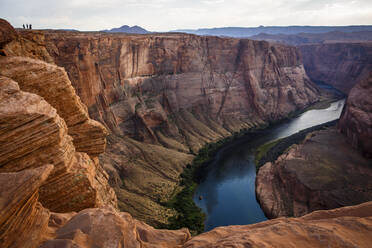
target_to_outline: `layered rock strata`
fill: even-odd
[[[48,236],[48,224],[50,212],[46,209],[38,202],[38,192],[39,188],[46,180],[53,169],[53,165],[46,165],[33,169],[24,170],[19,172],[5,173],[0,173],[0,246],[5,248],[10,247],[17,247],[32,248],[36,247],[43,241],[51,237]]]
[[[79,33],[69,32],[62,33],[65,39],[61,39],[61,32],[46,32],[45,37],[47,49],[58,65],[64,67],[83,102],[87,105],[93,117],[102,122],[114,133],[131,137],[149,143],[161,144],[166,147],[183,150],[182,145],[188,149],[197,150],[202,142],[193,143],[193,138],[200,138],[206,141],[243,127],[248,127],[258,121],[277,120],[286,116],[290,112],[305,106],[316,99],[316,91],[304,72],[297,50],[293,47],[274,45],[268,43],[241,39],[223,39],[215,37],[204,37],[182,34],[174,34],[135,36]],[[182,126],[182,120],[187,121],[191,118],[197,119],[190,123],[193,127],[194,132]],[[156,133],[158,131],[165,137],[182,144],[172,145]],[[206,117],[218,123],[207,123]],[[185,130],[184,138],[178,129]],[[174,124],[169,118],[174,114]],[[227,119],[237,119],[236,123]]]
[[[342,133],[346,135],[349,142],[354,148],[359,150],[367,157],[372,158],[372,71],[371,71],[368,78],[360,82],[350,91],[345,108],[339,122],[339,127]]]
[[[301,216],[315,210],[324,209],[331,209],[346,206],[353,205],[372,200],[372,169],[370,165],[371,161],[363,157],[360,152],[352,148],[345,136],[341,134],[334,127],[329,129],[315,132],[309,134],[302,144],[298,145],[294,145],[285,153],[278,158],[275,163],[267,163],[259,170],[256,180],[256,190],[257,198],[265,214],[270,218],[274,218],[284,216]]]
[[[57,110],[58,114],[64,119],[68,127],[68,134],[72,136],[74,145],[77,151],[81,152],[85,152],[93,156],[97,156],[105,151],[107,130],[98,122],[90,119],[86,107],[80,100],[70,82],[66,73],[63,68],[37,60],[24,57],[2,57],[0,60],[0,75],[11,78],[17,82],[22,90],[36,94],[42,97]]]
[[[307,73],[312,80],[329,84],[347,94],[357,82],[368,77],[370,70],[372,70],[372,42],[341,42],[339,43],[320,44],[302,45],[298,47],[302,55],[304,65]]]
[[[95,162],[85,153],[76,152],[65,121],[59,117],[56,110],[38,95],[21,91],[17,83],[11,79],[1,76],[0,81],[0,172],[15,172],[38,167],[48,164],[54,164],[54,169],[50,176],[40,189],[40,200],[44,206],[54,211],[64,212],[81,210],[88,207],[95,207],[107,205],[116,207],[116,196],[107,182],[108,176],[104,171],[99,169],[99,164]]]

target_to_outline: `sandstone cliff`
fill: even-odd
[[[292,146],[289,151],[279,157],[275,163],[267,163],[259,170],[256,180],[256,190],[257,198],[265,214],[270,218],[274,218],[284,216],[301,216],[315,210],[324,209],[331,209],[339,207],[353,205],[372,200],[372,183],[370,179],[372,176],[372,169],[368,160],[361,156],[359,151],[354,150],[343,135],[338,132],[334,127],[327,130],[317,131],[309,134],[302,144]]]
[[[76,152],[71,138],[68,134],[68,128],[64,120],[60,118],[56,110],[40,96],[21,91],[17,83],[6,77],[0,76],[0,172],[15,172],[31,168],[36,168],[45,164],[54,164],[54,169],[50,176],[40,189],[40,200],[44,206],[54,211],[66,212],[71,211],[78,211],[88,207],[95,207],[109,205],[116,207],[116,196],[107,183],[108,176],[99,166],[98,162],[93,160],[85,153]],[[39,61],[29,60],[30,64]],[[8,58],[0,58],[2,62]],[[39,82],[32,80],[28,82]],[[32,73],[37,74],[37,70]]]
[[[331,85],[347,94],[348,94],[351,88],[358,82],[368,76],[369,72],[372,68],[372,42],[359,42],[349,43],[345,42],[343,43],[315,44],[307,45],[302,45],[298,47],[302,55],[304,65],[307,73],[312,80],[326,83]]]
[[[39,188],[46,180],[48,176],[53,169],[53,165],[47,165],[36,168],[24,170],[20,172],[6,173],[0,173],[0,215],[0,246],[5,248],[10,247],[21,247],[30,248],[37,247],[40,243],[48,238],[48,223],[50,212],[41,205],[38,201],[38,192]]]
[[[16,57],[8,52],[9,46],[23,40],[6,21],[1,20],[0,30],[6,30],[8,37],[1,43],[0,48],[4,56],[0,56],[0,172],[16,172],[32,168],[37,168],[46,164],[53,164],[54,168],[49,177],[40,188],[40,201],[51,210],[64,212],[81,210],[87,207],[110,206],[116,208],[117,204],[116,195],[108,183],[108,177],[99,164],[98,157],[105,149],[107,131],[101,124],[89,118],[86,106],[81,102],[70,82],[64,69],[42,61],[29,58],[30,53],[24,51],[24,57]],[[35,49],[35,42],[29,41]]]
[[[339,127],[342,133],[346,135],[350,144],[356,149],[360,150],[365,156],[371,158],[372,156],[372,71],[371,71],[368,78],[360,82],[350,91],[345,108],[339,122]]]
[[[90,116],[104,124],[110,132],[107,150],[100,158],[110,176],[110,182],[116,189],[120,208],[151,224],[165,223],[168,216],[175,214],[157,203],[169,199],[178,183],[179,175],[185,165],[191,161],[193,154],[205,144],[227,136],[244,128],[248,129],[285,117],[291,112],[304,107],[318,99],[318,91],[307,77],[295,48],[255,41],[179,34],[128,35],[95,33],[22,31],[20,36],[24,39],[37,41],[45,47],[57,65],[65,68],[74,88],[82,100],[88,107]],[[16,54],[12,46],[8,45],[5,50],[9,54]]]

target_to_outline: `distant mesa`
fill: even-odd
[[[102,32],[117,33],[122,33],[139,34],[146,34],[151,32],[139,26],[133,26],[131,27],[127,25],[124,25],[118,28],[113,28],[109,30],[102,30]]]

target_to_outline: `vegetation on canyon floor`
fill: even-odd
[[[199,150],[192,163],[187,165],[181,175],[181,179],[180,186],[182,187],[168,202],[159,202],[164,206],[176,210],[178,214],[168,218],[168,224],[159,226],[160,228],[175,229],[186,227],[190,230],[191,234],[195,235],[204,232],[204,227],[205,215],[199,207],[194,203],[193,196],[199,183],[203,181],[209,170],[209,166],[220,149],[244,140],[253,139],[260,134],[260,130],[272,127],[295,117],[311,109],[320,109],[329,107],[330,103],[340,99],[333,94],[323,94],[322,99],[306,108],[292,112],[287,117],[275,122],[267,123],[251,129],[243,129],[213,143],[209,143]],[[255,161],[257,170],[264,164],[269,161],[273,162],[293,144],[297,144],[304,140],[307,134],[313,131],[322,129],[330,126],[335,125],[336,121],[330,122],[306,129],[286,138],[267,143],[258,148]]]
[[[187,165],[181,175],[181,179],[180,186],[183,188],[175,194],[168,202],[161,202],[162,205],[176,210],[178,214],[169,218],[168,224],[159,226],[160,228],[175,229],[186,227],[190,230],[191,234],[195,235],[204,232],[204,227],[205,215],[193,200],[193,196],[199,183],[204,180],[209,170],[209,166],[220,149],[236,142],[243,141],[247,139],[252,139],[259,135],[261,130],[272,127],[301,114],[311,109],[320,109],[329,107],[329,104],[340,99],[332,95],[328,95],[316,103],[304,109],[292,112],[287,117],[275,122],[268,123],[251,129],[243,129],[239,132],[234,132],[232,135],[219,140],[213,143],[209,143],[199,150],[192,163]],[[274,161],[293,144],[297,144],[304,140],[307,134],[313,131],[322,129],[330,126],[335,125],[336,121],[332,121],[310,128],[306,129],[286,138],[267,143],[258,148],[256,156],[256,166],[257,170],[265,163],[269,161]]]
[[[168,220],[169,224],[161,227],[161,228],[174,229],[179,229],[185,227],[189,228],[191,234],[195,235],[204,232],[204,227],[205,215],[199,207],[193,202],[193,196],[198,185],[204,179],[207,174],[209,165],[216,155],[220,148],[235,141],[245,135],[252,131],[249,129],[243,129],[239,132],[236,132],[231,136],[221,139],[216,142],[207,144],[202,148],[199,151],[193,160],[192,163],[187,165],[181,175],[181,180],[180,185],[182,188],[172,199],[167,202],[161,204],[174,209],[178,212],[178,215],[170,217]]]

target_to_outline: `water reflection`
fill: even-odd
[[[301,130],[333,120],[338,119],[341,113],[344,103],[344,99],[331,104],[329,108],[322,110],[310,110],[300,116],[269,130],[264,131],[260,137],[222,150],[217,154],[216,159],[204,182],[200,184],[194,196],[194,201],[207,215],[205,226],[206,231],[218,226],[248,224],[260,222],[266,220],[266,218],[256,200],[255,191],[255,180],[256,174],[254,160],[254,151],[256,147],[269,141],[288,136]],[[199,200],[199,196],[203,196],[203,200]]]

